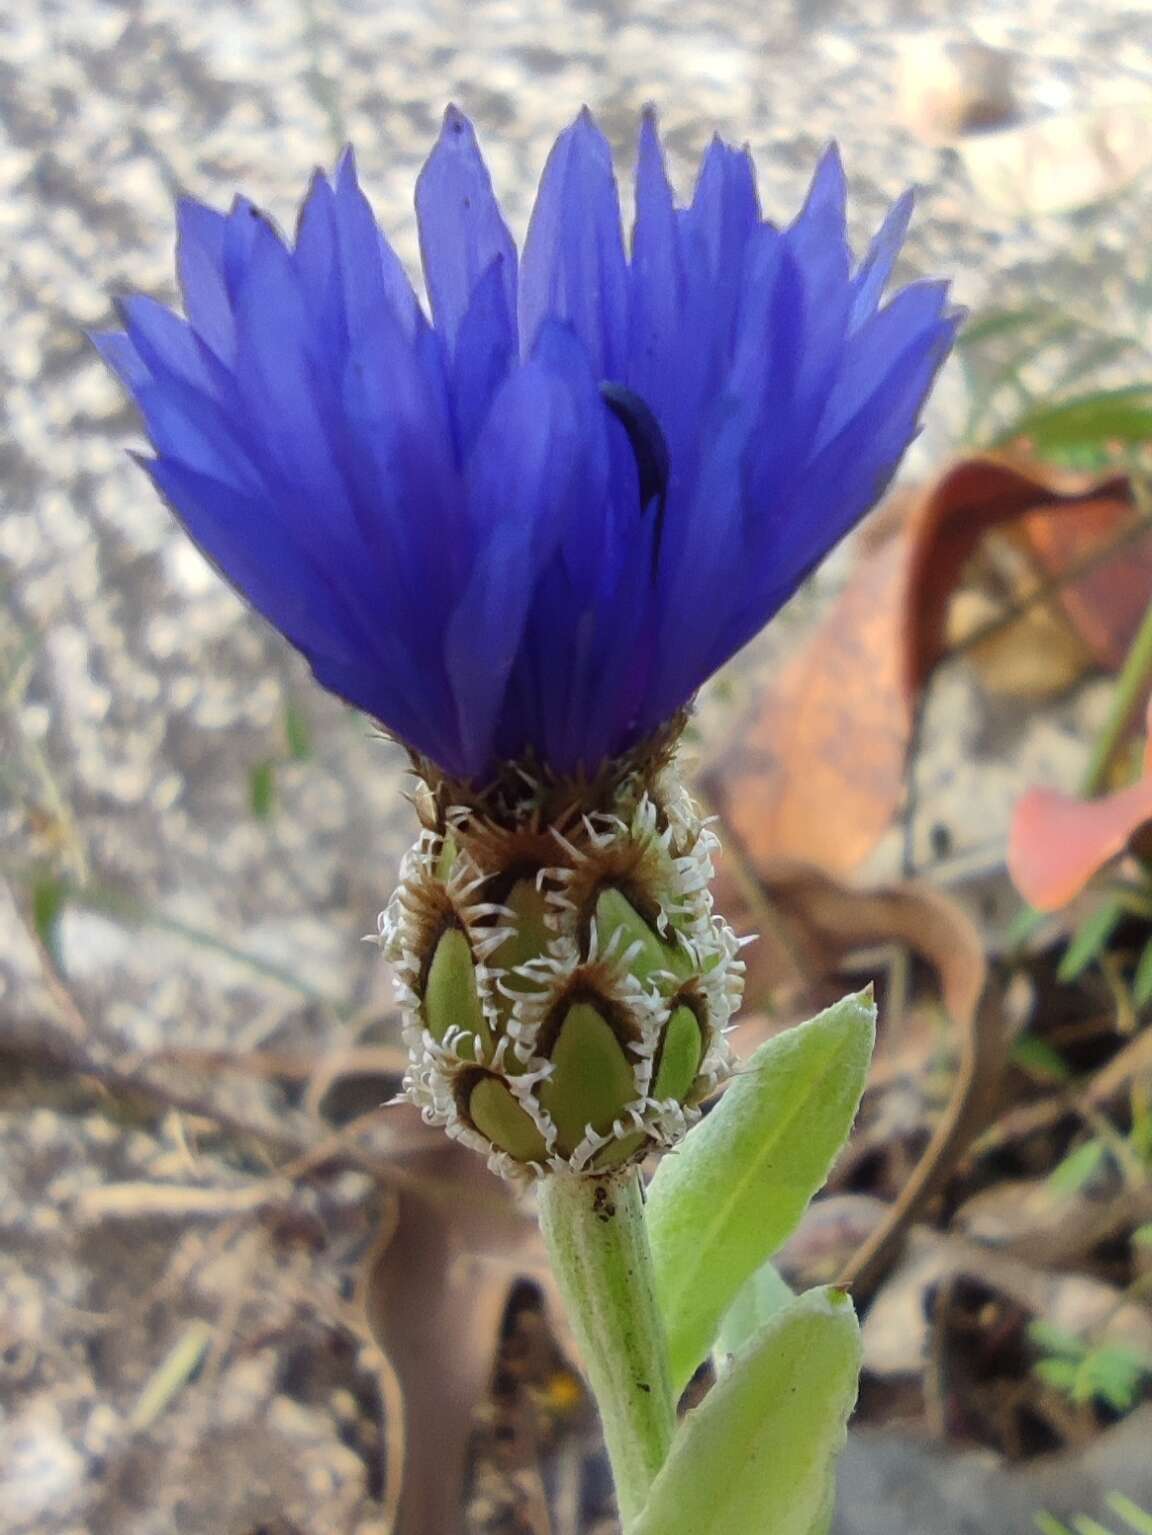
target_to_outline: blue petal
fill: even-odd
[[[270,222],[243,198],[224,217],[188,200],[181,205],[178,262],[188,322],[144,298],[124,305],[125,334],[93,338],[136,399],[158,456],[148,469],[204,552],[307,657],[318,679],[453,773],[476,779],[529,750],[555,771],[591,770],[656,729],[785,602],[811,568],[875,502],[916,430],[924,397],[957,326],[941,284],[916,284],[880,308],[907,222],[910,200],[897,203],[855,273],[846,241],[843,172],[834,148],[820,164],[800,215],[783,231],[761,222],[750,157],[715,142],[706,154],[690,208],[677,210],[652,117],[640,129],[632,258],[626,262],[609,147],[586,113],[558,139],[543,176],[521,271],[468,122],[451,109],[416,190],[432,324],[364,198],[349,151],[332,178],[314,178],[290,249]],[[624,390],[638,395],[667,446],[667,495],[652,497],[636,433],[618,416]]]
[[[221,272],[229,305],[234,307],[237,296],[246,278],[249,259],[258,235],[262,230],[274,232],[271,222],[257,207],[246,198],[237,195],[224,223],[221,254]]]
[[[627,272],[618,196],[609,145],[585,109],[575,123],[560,136],[551,152],[542,178],[525,245],[520,279],[520,328],[522,352],[529,356],[542,322],[549,317],[567,321],[586,348],[597,377],[617,379],[624,375],[627,333]]]
[[[636,209],[631,260],[627,384],[643,398],[663,426],[673,458],[679,463],[682,434],[677,431],[677,401],[687,386],[685,371],[699,356],[698,338],[690,336],[684,324],[686,283],[677,216],[653,114],[647,112],[641,129],[636,177]]]
[[[658,670],[647,705],[656,723],[675,712],[715,668],[735,600],[749,579],[745,522],[748,510],[745,475],[749,444],[757,425],[754,413],[739,399],[729,398],[715,403],[707,424],[708,446],[691,504],[674,551],[670,552],[663,590],[662,630],[658,646]]]
[[[735,150],[714,136],[703,159],[691,206],[684,215],[684,224],[691,238],[699,240],[705,253],[709,272],[722,280],[739,271],[743,260],[744,244],[761,220],[754,168],[748,150]]]
[[[473,556],[468,576],[444,637],[445,657],[455,700],[460,755],[471,773],[481,772],[491,759],[494,732],[507,685],[518,654],[537,569],[550,550],[555,497],[563,494],[563,394],[554,376],[540,364],[530,362],[510,377],[495,401],[472,455],[468,488],[468,508]]]
[[[907,232],[915,201],[913,191],[908,191],[901,196],[891,208],[852,281],[853,297],[850,328],[855,330],[875,311],[889,279]]]
[[[188,323],[151,298],[143,296],[122,299],[118,306],[125,324],[125,329],[137,353],[152,374],[166,374],[206,393],[214,393],[217,386],[226,387],[226,375],[210,353],[206,353]]]
[[[502,217],[470,121],[451,105],[446,111],[441,134],[417,181],[416,202],[422,259],[434,320],[451,349],[479,279],[498,261],[508,315],[515,313],[517,258],[515,245]]]
[[[322,172],[316,171],[298,220],[293,258],[301,289],[311,310],[313,330],[327,337],[333,352],[342,351],[349,341],[336,214],[336,200],[332,185]]]
[[[104,361],[133,395],[143,386],[152,381],[152,376],[129,337],[121,332],[95,332],[89,337]]]
[[[217,402],[176,380],[150,380],[136,390],[136,398],[147,425],[150,438],[158,452],[177,464],[214,478],[242,494],[261,489],[262,478],[242,445],[235,437],[230,419]]]
[[[225,273],[224,258],[227,218],[190,198],[181,198],[177,206],[177,268],[185,313],[199,336],[223,360],[231,359],[234,348],[234,324]]]
[[[454,400],[460,460],[466,460],[494,396],[514,361],[517,347],[514,313],[510,307],[502,257],[498,255],[475,286],[458,330],[452,366],[452,395]]]
[[[143,464],[198,546],[234,587],[300,649],[350,661],[364,648],[365,636],[338,594],[278,519],[275,505],[240,493],[235,488],[186,465],[161,459]]]
[[[339,484],[317,403],[313,363],[309,353],[308,313],[291,258],[277,235],[265,225],[254,244],[244,282],[236,303],[237,327],[236,386],[268,463],[291,484],[329,488]]]
[[[928,340],[944,311],[947,299],[947,284],[934,282],[910,284],[853,336],[843,350],[838,376],[826,402],[816,440],[817,452],[827,444],[865,404],[894,363],[927,347]]]
[[[345,294],[349,334],[354,335],[369,321],[372,310],[381,303],[389,304],[406,334],[413,335],[421,319],[415,294],[399,259],[380,231],[370,207],[359,185],[353,151],[349,147],[342,156],[336,175],[334,212],[338,235],[342,279]]]

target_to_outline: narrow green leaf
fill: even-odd
[[[70,893],[67,883],[54,875],[48,874],[37,879],[32,886],[31,897],[33,924],[38,937],[55,961],[59,958],[57,946],[58,923]]]
[[[1100,1139],[1092,1139],[1072,1151],[1053,1169],[1048,1178],[1049,1186],[1057,1192],[1068,1194],[1078,1193],[1088,1184],[1104,1162],[1108,1150]]]
[[[1068,1526],[1043,1509],[1038,1509],[1032,1517],[1032,1521],[1040,1532],[1040,1535],[1072,1535],[1072,1531]]]
[[[1072,1073],[1062,1056],[1048,1043],[1034,1035],[1025,1034],[1019,1037],[1011,1047],[1010,1058],[1012,1063],[1040,1081],[1061,1083],[1071,1080]]]
[[[1076,930],[1061,960],[1057,973],[1058,982],[1067,983],[1077,978],[1106,948],[1109,940],[1124,915],[1124,906],[1119,898],[1109,898],[1095,908]]]
[[[1086,1515],[1078,1515],[1073,1520],[1073,1526],[1077,1535],[1115,1535],[1099,1521]]]
[[[1139,1535],[1152,1535],[1152,1515],[1125,1495],[1114,1491],[1105,1498],[1110,1509],[1128,1522]]]
[[[1152,1001],[1152,939],[1150,939],[1143,948],[1137,964],[1132,984],[1132,993],[1134,1004],[1138,1007],[1142,1007]]]
[[[777,1314],[795,1300],[794,1293],[772,1264],[762,1264],[743,1286],[722,1320],[714,1351],[718,1372],[727,1369],[731,1357],[747,1344],[755,1334]]]
[[[982,312],[967,321],[957,336],[955,345],[958,351],[971,350],[976,346],[1043,321],[1051,321],[1053,312],[1050,306],[1039,304],[1015,309],[996,308]]]
[[[1014,954],[1021,950],[1042,926],[1046,920],[1046,915],[1024,903],[1019,909],[1009,925],[1004,941],[1006,949]]]
[[[1042,1510],[1034,1513],[1033,1517],[1035,1525],[1042,1535],[1072,1535],[1069,1527],[1049,1513]]]
[[[312,735],[311,728],[307,715],[299,705],[290,699],[285,701],[283,712],[283,725],[289,754],[294,760],[303,761],[312,756]]]
[[[260,820],[269,820],[273,812],[275,803],[275,764],[271,759],[265,759],[255,764],[251,769],[249,775],[249,804],[252,815]]]
[[[748,1279],[792,1233],[848,1135],[864,1088],[874,1038],[875,1006],[869,993],[850,996],[808,1022],[763,1044],[742,1068],[714,1111],[690,1132],[676,1154],[664,1157],[650,1187],[647,1214],[658,1296],[668,1338],[673,1388],[680,1391],[709,1351],[721,1320]]]
[[[861,1354],[858,1325],[850,1302],[843,1292],[827,1289],[808,1291],[767,1323],[738,1355],[707,1397],[683,1422],[639,1518],[630,1526],[629,1535],[812,1535],[827,1514],[836,1457],[844,1442],[847,1420],[855,1401]]]
[[[1136,385],[1127,388],[1093,392],[1054,404],[1041,405],[1024,413],[996,437],[997,445],[1027,436],[1037,452],[1099,446],[1114,441],[1141,443],[1152,439],[1152,386]]]

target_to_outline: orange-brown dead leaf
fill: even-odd
[[[1059,587],[1058,600],[1075,630],[1100,665],[1114,670],[1121,666],[1145,612],[1152,587],[1152,534],[1145,534],[1117,548],[1113,554]],[[1096,552],[1117,543],[1133,524],[1134,514],[1130,487],[1118,492],[1115,480],[1098,487],[1103,493],[1062,509],[1058,518],[1045,513],[1029,515],[1019,524],[1019,535],[1046,577],[1055,579],[1077,569]]]
[[[1085,561],[1121,538],[1136,517],[1130,483],[1124,476],[1090,477],[983,455],[958,462],[910,504],[894,503],[904,515],[887,519],[884,539],[872,541],[848,583],[801,651],[785,664],[702,776],[705,789],[754,862],[769,857],[805,859],[835,874],[848,874],[863,862],[890,824],[903,796],[904,770],[917,700],[934,667],[949,649],[949,606],[968,563],[988,532],[1013,523],[1013,538],[1027,556],[1030,588],[1068,574],[1067,586],[1024,619],[1018,632],[986,640],[979,658],[1010,691],[1027,694],[1065,685],[1089,662],[1114,665],[1135,633],[1152,579],[1152,535],[1145,535],[1076,576]],[[1037,634],[1046,635],[1037,665]]]
[[[925,961],[938,975],[941,998],[952,1020],[961,1028],[971,1026],[988,976],[983,941],[971,918],[947,895],[917,881],[897,882],[872,888],[858,888],[844,884],[817,867],[794,860],[775,859],[755,869],[756,886],[770,913],[773,926],[748,953],[763,946],[774,958],[780,985],[810,984],[838,969],[851,953],[883,943],[900,944]],[[756,917],[745,904],[735,914],[739,927],[755,927]],[[721,905],[728,911],[739,899],[726,882],[719,891]]]
[[[705,790],[754,863],[770,857],[806,858],[834,872],[846,873],[860,864],[890,824],[901,797],[912,714],[898,687],[899,638],[905,559],[902,539],[891,537],[865,557],[805,648],[788,661],[702,777]]]
[[[1010,523],[1024,523],[1026,540],[1041,565],[1054,577],[1075,568],[1088,554],[1119,536],[1135,517],[1132,489],[1126,476],[1095,477],[983,455],[958,462],[927,490],[911,519],[901,671],[905,698],[914,702],[945,652],[949,603],[965,567],[987,532]],[[1130,548],[1070,583],[1064,608],[1088,645],[1102,661],[1110,662],[1116,645],[1134,632],[1131,616],[1131,580],[1118,572],[1132,557]],[[1152,575],[1151,546],[1146,539],[1139,546],[1144,552],[1143,591],[1145,598]]]

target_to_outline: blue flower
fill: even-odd
[[[517,255],[468,120],[451,107],[415,190],[430,321],[372,214],[348,150],[332,177],[317,173],[290,243],[244,198],[225,216],[188,199],[179,208],[178,266],[186,319],[143,296],[122,303],[123,329],[96,341],[139,405],[156,455],[144,465],[193,539],[238,590],[306,656],[317,678],[451,774],[473,780],[525,753],[558,772],[592,769],[653,733],[786,602],[809,571],[876,501],[916,431],[921,404],[957,327],[942,283],[916,282],[880,307],[911,209],[908,196],[896,203],[862,263],[854,267],[845,234],[845,180],[835,148],[823,157],[800,215],[784,230],[761,219],[750,155],[713,141],[688,207],[676,206],[652,118],[640,130],[632,253],[626,249],[609,147],[587,112],[557,139],[544,172],[522,255]]]

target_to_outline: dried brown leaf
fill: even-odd
[[[390,1478],[402,1477],[396,1535],[448,1535],[461,1524],[469,1438],[492,1377],[504,1318],[514,1288],[526,1278],[539,1286],[550,1311],[550,1323],[564,1344],[569,1344],[539,1230],[519,1195],[489,1172],[482,1158],[422,1124],[414,1110],[399,1106],[391,1112],[404,1118],[409,1148],[397,1158],[402,1169],[412,1175],[396,1192],[391,1218],[365,1263],[359,1297],[372,1332],[395,1374],[402,1400],[391,1405],[403,1422],[390,1424]]]
[[[733,732],[724,749],[702,776],[705,790],[754,862],[769,856],[806,858],[836,873],[848,873],[866,857],[890,823],[901,798],[912,713],[899,688],[899,639],[906,554],[901,539],[891,538],[864,558],[805,648],[783,666],[769,690]]]

